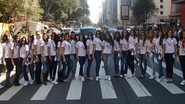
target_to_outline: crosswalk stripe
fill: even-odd
[[[49,93],[53,86],[54,85],[49,83],[46,85],[42,85],[37,91],[31,99],[32,100],[46,100],[47,97]]]
[[[141,85],[143,84],[136,78],[135,77],[131,78],[125,78],[128,83],[131,87],[137,96],[138,97],[143,97],[152,96],[149,92],[144,86],[145,85]],[[131,75],[131,73],[129,69],[128,71],[128,75]]]
[[[104,68],[103,70],[101,66],[100,73],[100,78],[101,76],[100,84],[102,96],[103,99],[117,99],[117,95],[116,94],[113,86],[111,81],[105,80],[104,79],[105,75],[106,76]]]
[[[157,83],[159,83],[169,91],[170,93],[175,94],[184,94],[185,92],[176,86],[175,84],[171,83],[167,83],[164,81],[160,82]],[[147,66],[147,73],[150,75],[152,73],[152,69],[151,68]],[[156,73],[157,75],[159,74],[157,73]],[[158,80],[156,79],[155,79],[156,81]]]
[[[177,69],[178,68],[173,67],[174,70],[173,71],[175,74],[183,78],[183,76],[182,71]],[[162,67],[164,67],[165,69],[166,65],[165,62],[162,62]],[[155,63],[158,63],[156,58],[154,59]]]
[[[81,80],[77,79],[73,80],[71,81],[73,82],[71,82],[69,90],[67,95],[66,100],[80,100],[81,98],[82,86],[83,82]],[[79,73],[79,66],[80,68],[79,64],[77,64],[76,73]],[[78,74],[75,75],[78,79],[79,75]]]
[[[5,92],[1,95],[0,96],[0,101],[8,101],[17,93],[23,88],[23,85],[19,86],[13,86],[11,87]],[[23,77],[20,81],[20,82],[22,85],[24,81]]]

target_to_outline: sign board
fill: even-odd
[[[127,5],[121,5],[121,20],[129,20],[129,6]]]

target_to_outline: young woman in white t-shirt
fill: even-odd
[[[166,71],[167,79],[167,83],[173,83],[173,78],[172,80],[173,72],[173,67],[175,58],[177,55],[177,42],[175,38],[173,38],[173,31],[171,30],[170,29],[167,33],[166,39],[165,40],[163,44],[164,46],[163,54],[166,56],[164,56],[166,64]]]
[[[152,75],[150,75],[149,79],[155,79],[156,78],[156,74],[157,70],[154,66],[155,65],[154,60],[154,55],[156,54],[155,49],[155,40],[156,42],[155,34],[153,30],[151,30],[149,31],[149,35],[148,42],[149,40],[148,45],[148,49],[147,47],[148,51],[147,49],[148,53],[148,60],[151,66],[151,68],[153,71],[152,70]]]
[[[15,86],[19,86],[20,85],[19,80],[20,75],[22,71],[21,68],[22,70],[21,66],[20,62],[21,64],[20,57],[20,41],[18,36],[14,36],[14,38],[13,43],[11,48],[13,57],[13,64],[15,65],[16,75],[15,73],[14,84]]]
[[[127,57],[128,53],[128,45],[129,47],[128,41],[128,37],[129,35],[127,30],[124,30],[122,33],[122,38],[120,43],[121,45],[121,52],[122,50],[121,57],[121,73],[120,77],[122,77],[126,75],[128,71]]]
[[[3,38],[3,60],[5,61],[3,61],[7,69],[6,76],[6,85],[4,86],[8,86],[7,87],[11,85],[10,82],[10,74],[13,69],[13,60],[11,52],[12,42],[10,41],[10,37],[9,37],[6,35],[4,35]]]
[[[43,33],[43,37],[42,35],[43,41],[41,43],[41,54],[42,58],[41,59],[43,67],[42,69],[43,79],[43,84],[46,85],[47,85],[47,80],[49,68],[49,43],[48,45],[49,38],[47,34],[48,33]]]
[[[99,73],[101,61],[101,56],[102,58],[101,54],[102,56],[102,43],[103,45],[101,38],[101,31],[97,30],[96,33],[96,37],[93,41],[94,46],[94,50],[93,54],[94,52],[94,56],[96,63],[96,80],[97,82],[100,78],[99,77]]]
[[[112,59],[114,52],[113,51],[114,41],[113,41],[111,36],[110,33],[107,32],[105,35],[105,40],[103,40],[102,56],[102,57],[104,61],[104,67],[106,74],[106,79],[110,81],[111,79],[110,73],[112,68],[111,67]]]
[[[29,78],[27,74],[27,67],[29,62],[28,61],[29,51],[29,47],[27,43],[27,41],[25,37],[24,36],[21,40],[20,55],[20,59],[21,61],[23,74],[25,82],[24,81],[24,86],[26,86],[30,83]]]
[[[145,76],[147,68],[147,61],[148,55],[147,54],[147,50],[148,46],[147,48],[148,42],[148,41],[145,33],[143,31],[140,36],[140,39],[138,44],[139,50],[139,67],[141,71],[141,76],[140,77],[142,80]],[[144,67],[143,65],[144,63]]]
[[[4,66],[3,63],[3,47],[1,41],[0,42],[0,78],[1,76],[1,71],[2,71]],[[2,86],[0,81],[0,89],[4,87],[3,84]]]
[[[56,72],[57,68],[57,53],[56,55],[57,49],[57,44],[56,46],[57,42],[57,39],[56,41],[57,37],[57,35],[54,31],[51,35],[51,38],[48,42],[49,49],[48,47],[49,51],[48,49],[49,53],[49,65],[50,79],[52,84],[58,84],[58,83],[55,79]]]
[[[120,34],[117,30],[114,34],[114,43],[113,52],[114,62],[114,66],[115,74],[117,74],[113,77],[118,78],[120,76],[119,73],[119,60],[122,54],[120,53],[122,52],[121,50],[121,46],[120,42],[121,44],[121,39]]]
[[[179,45],[179,58],[181,66],[181,68],[183,75],[183,79],[180,84],[180,85],[184,86],[185,84],[185,30],[183,30],[180,34],[179,42],[178,47]]]
[[[80,75],[82,81],[86,80],[84,78],[84,69],[83,71],[84,67],[84,63],[85,65],[87,51],[86,50],[86,46],[85,41],[86,43],[85,37],[83,35],[79,35],[79,40],[76,44],[76,57],[79,62],[80,66],[79,76]]]
[[[93,44],[93,33],[91,32],[89,33],[88,34],[88,40],[86,41],[87,51],[88,56],[87,54],[88,62],[88,63],[86,75],[87,79],[92,80],[92,77],[90,75],[90,71],[93,60],[93,53],[94,49]]]
[[[70,59],[71,51],[71,47],[72,47],[69,38],[70,40],[69,35],[67,32],[64,37],[65,37],[65,39],[62,43],[62,47],[61,45],[62,49],[62,53],[61,51],[62,56],[63,66],[61,79],[65,82],[68,82],[69,78],[69,75],[71,71],[71,57]]]

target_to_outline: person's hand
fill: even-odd
[[[67,64],[66,60],[67,59],[63,58],[63,62],[66,64]]]
[[[50,58],[49,56],[49,60],[52,62],[53,61],[51,56]]]

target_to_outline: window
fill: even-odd
[[[160,11],[160,14],[163,15],[163,11]]]
[[[163,9],[163,5],[160,5],[160,8]]]
[[[161,3],[163,3],[163,0],[160,0]]]

